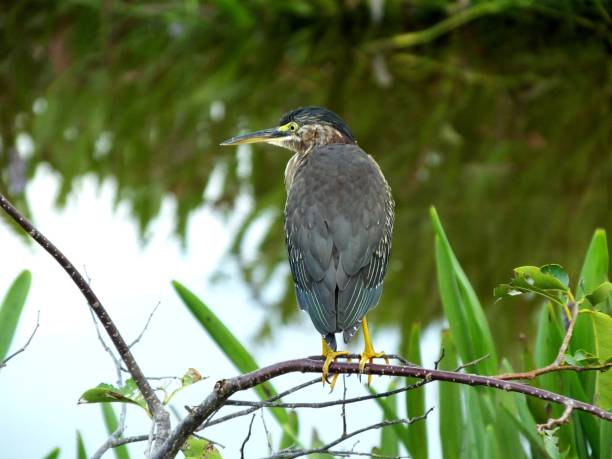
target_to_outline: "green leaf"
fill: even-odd
[[[76,435],[77,433],[77,459],[87,459],[88,457],[82,437],[80,433],[81,432],[77,430]]]
[[[594,290],[585,297],[593,307],[605,301],[611,297],[612,293],[612,282],[606,281],[601,284]]]
[[[591,294],[607,281],[608,263],[608,251],[605,231],[601,230],[596,230],[591,240],[582,266],[578,284],[576,286],[576,299],[580,302],[581,308],[594,308],[593,302],[595,302],[603,291],[598,292],[590,301],[583,301],[586,294]],[[584,314],[580,314],[577,320],[572,338],[570,342],[570,352],[581,350],[597,355],[592,322],[590,318]],[[597,374],[593,372],[582,372],[578,377],[586,395],[586,400],[593,400],[595,393],[596,378]],[[595,433],[588,431],[589,435],[594,438]],[[605,310],[605,305],[600,304],[600,309]]]
[[[2,362],[7,355],[18,324],[19,318],[23,309],[31,284],[32,277],[30,272],[26,270],[20,273],[11,285],[0,307],[0,362]]]
[[[572,354],[566,354],[564,358],[564,362],[569,365],[580,367],[587,367],[597,365],[604,363],[599,357],[592,354],[586,351],[582,350],[578,350]]]
[[[543,433],[544,439],[544,443],[546,451],[551,459],[563,459],[567,457],[569,449],[564,452],[561,452],[559,446],[559,440],[556,434],[558,429],[548,430]]]
[[[515,393],[503,391],[495,391],[489,394],[494,401],[495,418],[495,430],[497,441],[497,451],[512,451],[520,442],[521,429],[517,425],[515,418],[519,418],[519,404],[523,404],[525,411],[528,415],[524,423],[528,426],[530,421],[533,430],[533,434],[537,437],[536,432],[535,423],[529,413],[523,396]],[[500,370],[503,373],[512,373],[515,372],[507,359],[502,359]],[[513,459],[526,459],[527,457],[522,447],[518,448],[513,455]],[[505,408],[500,410],[499,407]]]
[[[213,340],[241,373],[246,373],[254,371],[259,368],[255,360],[242,344],[217,316],[191,291],[177,281],[173,281],[172,284],[182,301]],[[296,444],[300,444],[297,436],[298,432],[292,429],[287,411],[282,408],[271,408],[270,410],[285,432],[291,436]],[[255,387],[255,391],[262,400],[267,400],[278,393],[271,383],[267,382]]]
[[[488,459],[495,459],[500,458],[500,454],[494,429],[492,425],[488,424],[485,429],[486,435],[485,450],[484,457]]]
[[[504,401],[502,403],[502,407],[517,428],[521,433],[529,442],[533,450],[537,451],[541,454],[548,456],[543,443],[542,436],[537,435],[536,424],[530,412],[524,396],[519,394],[507,394],[515,401],[515,405],[506,402],[509,399],[504,397]]]
[[[553,265],[549,264],[539,268],[534,266],[523,266],[514,269],[515,274],[526,280],[529,284],[537,289],[546,290],[551,290],[568,291],[567,283],[562,282],[558,276],[562,277],[567,282],[567,274],[565,273],[560,265]]]
[[[59,456],[60,452],[60,448],[54,448],[53,450],[44,457],[44,459],[57,459]]]
[[[488,354],[489,358],[482,361],[472,367],[477,374],[494,374],[498,368],[497,355],[491,332],[485,315],[473,288],[454,254],[435,209],[431,207],[430,213],[435,234],[436,261],[439,289],[444,311],[449,323],[451,331],[462,361],[467,362],[475,360]]]
[[[408,427],[408,441],[410,446],[409,451],[411,457],[415,459],[427,459],[428,455],[426,422],[418,422]],[[425,392],[423,387],[411,390],[405,392],[406,413],[409,418],[422,415],[425,411]],[[408,342],[408,348],[404,354],[410,362],[421,366],[420,337],[420,323],[413,323]]]
[[[569,288],[569,277],[567,273],[561,265],[557,264],[548,264],[540,267],[541,272],[545,274],[550,275],[554,277],[567,289]]]
[[[312,433],[311,442],[311,449],[316,449],[321,448],[325,445],[317,433],[316,429],[313,429]],[[330,455],[322,453],[318,453],[309,455],[309,459],[330,459],[331,457]]]
[[[379,406],[383,412],[383,419],[391,420],[400,419],[400,418],[397,414],[395,407],[382,397],[374,399]],[[407,451],[410,447],[408,441],[408,427],[402,424],[397,423],[391,426],[395,432],[397,439],[402,442]],[[369,393],[373,395],[377,393],[370,385],[365,386]]]
[[[606,236],[606,232],[602,229],[597,229],[594,234],[589,245],[581,271],[576,289],[578,301],[585,296],[585,293],[594,291],[600,285],[608,279],[609,257]]]
[[[612,422],[608,422],[600,421],[600,449],[601,453],[598,459],[609,459],[605,457],[606,452],[612,451]]]
[[[458,457],[457,451],[463,451],[464,428],[463,411],[461,399],[461,389],[460,385],[444,382],[439,383],[439,403],[440,419],[445,421],[439,423],[439,431],[443,457],[445,459],[454,459]],[[457,351],[454,343],[448,330],[442,331],[442,347],[444,351],[444,357],[440,364],[440,368],[444,370],[454,371],[458,365]]]
[[[381,431],[381,439],[378,454],[393,457],[399,455],[399,446],[397,434],[395,430],[390,428],[383,428]],[[397,396],[387,397],[387,401],[393,410],[397,411]],[[392,378],[387,388],[387,392],[397,388],[397,380],[393,379]],[[383,413],[383,420],[391,420],[395,418],[388,417],[387,413]],[[410,429],[408,429],[408,434],[410,433]]]
[[[130,378],[126,382],[123,388],[118,388],[110,384],[102,383],[95,387],[84,392],[79,399],[78,404],[92,403],[113,403],[117,402],[134,404],[140,406],[148,412],[147,406],[136,386],[135,382]]]
[[[482,403],[483,391],[467,387],[462,389],[466,401],[465,406],[466,417],[469,421],[464,428],[464,434],[466,439],[465,448],[470,451],[470,457],[486,458],[485,453],[487,446],[486,424]]]
[[[588,315],[591,319],[592,329],[595,345],[595,352],[600,361],[608,361],[612,356],[612,316],[598,311],[583,309],[579,313]],[[593,403],[607,410],[612,409],[612,371],[601,372],[596,375],[595,391]]]
[[[115,432],[119,426],[119,423],[117,417],[111,404],[107,403],[102,403],[101,406],[102,413],[107,432],[109,435]],[[130,459],[129,453],[126,445],[122,445],[113,449],[116,459]]]
[[[279,449],[282,450],[290,447],[295,445],[295,436],[285,431],[284,430],[281,440]],[[298,413],[292,410],[288,412],[288,416],[290,428],[290,432],[299,432],[299,422]]]
[[[185,459],[221,459],[222,457],[218,450],[209,441],[190,436],[182,449],[183,454],[185,455]]]

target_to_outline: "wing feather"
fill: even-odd
[[[316,148],[300,164],[294,175],[285,210],[285,231],[290,264],[300,307],[308,312],[317,330],[324,336],[343,331],[346,341],[356,332],[359,322],[379,301],[389,256],[394,215],[394,205],[389,188],[374,160],[356,145],[330,145]]]

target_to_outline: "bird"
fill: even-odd
[[[315,106],[306,106],[291,111],[282,116],[277,126],[233,137],[221,143],[222,146],[265,143],[288,149],[294,153],[285,167],[284,179],[287,195],[284,213],[285,241],[298,304],[301,309],[307,312],[315,328],[322,336],[322,354],[325,359],[322,376],[325,385],[331,363],[341,356],[348,356],[348,351],[337,351],[336,333],[341,333],[346,345],[361,327],[364,339],[364,348],[359,361],[360,373],[375,358],[386,358],[383,352],[375,352],[365,316],[380,300],[391,251],[395,206],[390,187],[376,161],[359,146],[351,130],[341,117],[327,108]],[[336,373],[331,384],[332,390],[338,375]]]

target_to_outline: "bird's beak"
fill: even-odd
[[[282,131],[275,127],[241,135],[233,137],[224,141],[219,145],[224,146],[255,143],[270,142],[283,137],[288,136],[286,132]]]

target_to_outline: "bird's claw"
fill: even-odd
[[[333,391],[336,382],[339,374],[334,374],[330,383],[328,379],[329,369],[331,364],[337,357],[346,355],[350,354],[346,351],[331,351],[331,350],[324,354],[326,358],[323,366],[322,375],[322,380],[323,384],[327,383],[330,384],[331,391]]]
[[[387,356],[386,356],[384,352],[376,352],[371,349],[367,349],[361,354],[359,364],[359,369],[360,373],[364,373],[366,363],[373,363],[374,358],[383,358],[386,364],[389,364],[389,360]],[[371,385],[372,376],[371,374],[368,374],[368,385]]]

